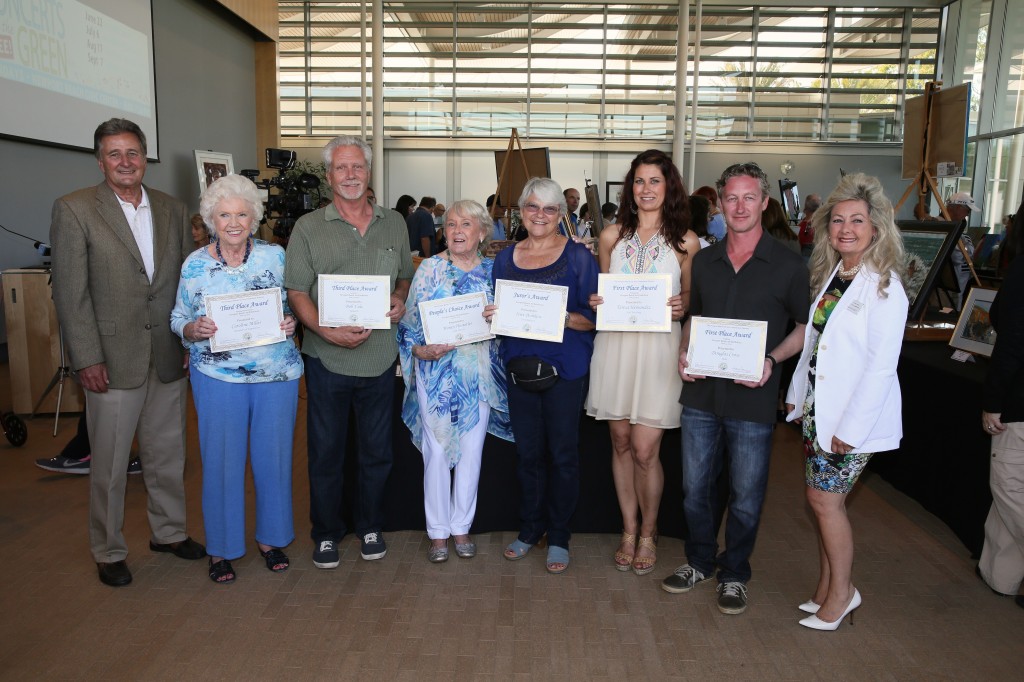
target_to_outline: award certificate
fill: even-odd
[[[226,294],[212,294],[204,297],[205,314],[217,324],[217,332],[209,339],[211,352],[220,352],[279,343],[287,338],[280,326],[283,319],[282,294],[280,287],[264,289]]]
[[[390,309],[391,282],[389,276],[357,276],[320,274],[318,278],[318,297],[319,325],[327,327],[353,326],[369,329],[391,329],[391,320],[386,316]]]
[[[600,331],[622,331],[671,332],[671,308],[667,303],[671,293],[671,275],[667,273],[647,274],[598,274],[598,293],[605,300],[597,308],[596,328]]]
[[[760,381],[763,374],[766,347],[767,321],[743,320],[703,317],[691,317],[686,373],[747,381]]]
[[[491,320],[491,333],[502,335],[561,343],[563,338],[568,292],[569,287],[499,279],[495,283],[495,304],[498,308]]]
[[[494,338],[489,325],[483,316],[483,309],[488,303],[487,296],[483,291],[468,294],[427,301],[418,302],[418,306],[425,338],[427,344],[445,344],[457,346]]]

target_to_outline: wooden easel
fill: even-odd
[[[913,190],[917,189],[918,199],[916,215],[925,215],[925,200],[929,192],[934,196],[942,215],[948,221],[952,220],[942,199],[935,180],[930,173],[930,143],[934,136],[932,111],[934,97],[941,87],[941,81],[931,81],[926,84],[925,96],[924,119],[922,128],[924,137],[919,168],[911,182],[894,208],[894,213],[898,211],[908,198]],[[961,237],[957,243],[976,285],[981,287],[981,281],[973,267],[972,259]],[[925,305],[915,327],[919,330],[924,328],[924,317],[928,308]]]
[[[506,238],[512,240],[510,212],[501,208],[500,198],[504,197],[507,202],[512,193],[511,177],[507,177],[509,181],[504,193],[502,191],[507,175],[508,164],[513,155],[517,150],[519,160],[522,165],[524,177],[529,178],[530,174],[517,128],[512,129],[505,156],[502,163],[495,192],[495,200],[491,208],[492,218],[505,217]]]

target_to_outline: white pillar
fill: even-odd
[[[383,114],[384,106],[383,83],[383,7],[382,0],[373,0],[372,9],[372,52],[373,56],[372,75],[372,185],[376,190],[377,196],[383,199],[385,194],[384,170],[383,166],[384,154],[384,119]]]
[[[678,41],[677,56],[675,106],[675,121],[672,148],[673,160],[677,168],[681,168],[683,164],[686,134],[686,86],[688,55],[689,31],[689,0],[680,0],[679,5],[678,26],[677,33]]]

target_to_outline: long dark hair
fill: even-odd
[[[762,227],[774,237],[782,241],[792,241],[798,238],[790,228],[789,221],[783,208],[780,202],[773,197],[769,197],[766,207],[762,213]]]
[[[416,206],[416,201],[411,195],[401,195],[396,203],[395,209],[404,219],[409,213],[409,208]]]
[[[658,167],[664,176],[666,184],[664,202],[662,206],[662,223],[660,232],[668,244],[677,251],[686,252],[683,241],[691,225],[689,198],[680,173],[668,155],[659,150],[651,149],[639,154],[632,162],[623,184],[622,200],[618,210],[619,240],[631,238],[638,228],[637,208],[633,197],[633,185],[637,168],[641,165],[652,165]]]

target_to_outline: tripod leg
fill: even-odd
[[[64,390],[65,374],[62,368],[58,385],[57,401],[56,401],[54,425],[53,432],[53,437],[57,436],[63,394]]]

